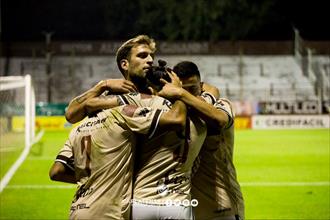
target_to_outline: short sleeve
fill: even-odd
[[[74,171],[74,160],[73,151],[72,147],[70,143],[70,142],[69,138],[65,143],[64,145],[56,157],[55,162],[59,162],[63,164],[70,169]]]
[[[234,114],[232,109],[232,105],[230,101],[226,99],[221,98],[216,101],[214,105],[217,109],[222,111],[226,113],[227,114],[229,119],[227,125],[226,124],[225,129],[231,127],[233,125],[234,119]]]
[[[141,106],[141,97],[140,93],[135,92],[131,92],[131,93],[117,95],[118,103],[121,105],[132,105]]]
[[[201,95],[202,98],[208,103],[212,105],[214,105],[216,103],[216,99],[211,93],[207,92],[203,92]]]
[[[147,135],[150,137],[152,137],[156,130],[158,126],[161,115],[163,111],[159,109],[156,109],[148,107],[140,107],[133,105],[124,105],[126,106],[121,106],[115,109],[112,110],[121,114],[122,118],[123,119],[119,121],[124,125],[129,127],[128,128],[134,132]]]

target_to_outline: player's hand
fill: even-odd
[[[131,81],[124,79],[105,79],[104,82],[105,90],[110,90],[110,93],[125,93],[134,92],[138,91],[135,85]]]
[[[162,90],[157,93],[157,95],[161,96],[170,100],[176,99],[180,99],[180,96],[181,98],[183,92],[181,91],[184,90],[180,87],[174,86],[173,84],[169,83],[163,86]]]
[[[167,72],[171,80],[171,82],[166,81],[165,79],[161,78],[160,81],[161,82],[165,85],[168,84],[172,84],[172,86],[180,88],[182,88],[182,83],[179,78],[176,74],[176,73],[172,71],[168,71],[167,69],[166,73]]]
[[[169,82],[163,79],[161,79],[161,82],[165,84],[164,85],[162,89],[158,94],[158,95],[168,99],[178,99],[181,97],[182,93],[182,83],[177,75],[172,71],[173,72],[168,72],[169,75],[171,79],[171,82]]]
[[[160,79],[161,82],[165,84],[169,83],[173,84],[173,85],[178,87],[182,87],[182,83],[181,81],[175,72],[167,70],[168,71],[166,71],[171,79],[171,82],[167,82],[166,80],[162,79]]]

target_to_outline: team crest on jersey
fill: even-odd
[[[150,112],[150,109],[146,108],[142,108],[144,109],[141,109],[137,115],[142,116],[146,117],[145,116]]]

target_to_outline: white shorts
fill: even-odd
[[[135,201],[132,204],[132,219],[135,220],[142,220],[169,219],[176,219],[193,220],[192,207],[190,206],[177,206],[155,205],[139,203]]]

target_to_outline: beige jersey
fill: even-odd
[[[217,217],[232,215],[239,215],[242,220],[244,217],[244,202],[239,183],[238,184],[235,167],[233,163],[234,131],[234,123],[233,125],[234,116],[231,104],[228,100],[220,99],[214,105],[218,110],[227,113],[230,119],[227,125],[218,135],[212,134],[206,138],[199,156],[199,167],[193,178],[193,187],[192,191],[193,197],[199,201],[199,205],[195,209],[196,219],[213,219]]]
[[[131,199],[132,185],[133,161],[133,152],[136,142],[136,133],[150,135],[155,131],[161,114],[161,110],[155,110],[145,107],[138,107],[130,105],[126,105],[99,112],[97,116],[86,120],[72,131],[66,144],[65,148],[71,148],[73,155],[76,174],[81,177],[79,186],[72,203],[70,217],[72,219],[100,219],[104,218],[113,219],[118,219],[129,218],[129,203]],[[69,150],[63,150],[61,156],[71,157]],[[58,159],[65,160],[58,156]]]
[[[79,169],[75,170],[74,158],[73,151],[73,147],[71,144],[71,143],[70,139],[68,139],[56,157],[56,162],[59,162],[66,166],[69,169],[75,173],[75,178],[77,181],[78,185],[82,185],[80,184],[85,181],[86,178],[88,178],[89,174],[84,170]]]
[[[198,154],[206,136],[206,127],[203,121],[197,117],[191,117],[184,133],[178,133],[174,131],[170,131],[156,135],[152,138],[148,140],[144,139],[140,140],[141,147],[138,147],[135,169],[134,188],[133,199],[141,203],[156,205],[157,204],[173,204],[174,200],[181,201],[186,200],[190,201],[191,181],[191,169],[194,161]],[[121,96],[121,100],[125,103],[133,103],[140,106],[149,106],[153,108],[159,108],[168,111],[171,107],[171,103],[167,100],[160,97],[133,93]]]

